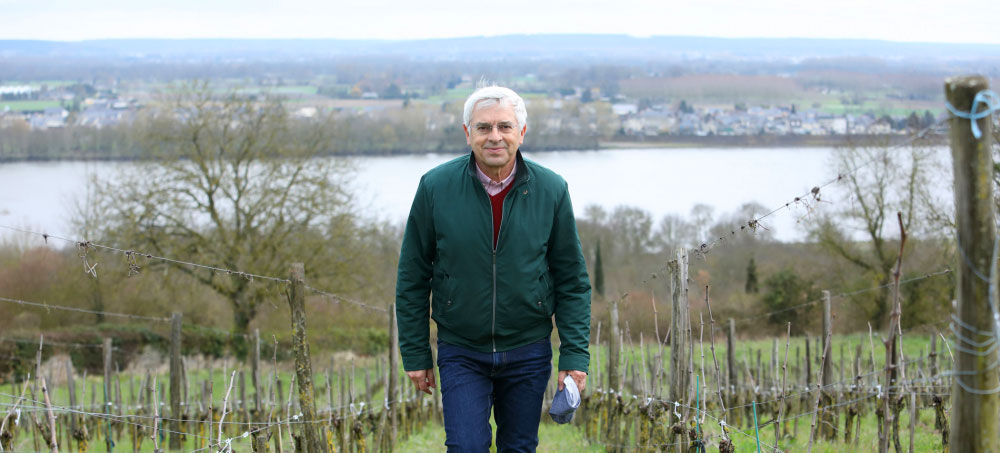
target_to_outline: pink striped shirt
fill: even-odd
[[[513,182],[516,171],[516,164],[513,168],[509,176],[503,180],[499,182],[494,181],[479,168],[479,165],[477,161],[476,168],[478,177],[484,188],[490,196],[494,196],[502,191]]]

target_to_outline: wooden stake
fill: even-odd
[[[181,440],[180,438],[182,413],[181,408],[181,368],[182,314],[176,312],[172,314],[171,322],[170,347],[170,368],[169,383],[170,389],[171,421],[168,446],[172,450],[177,450],[181,448]]]
[[[973,135],[970,120],[952,116],[949,121],[954,175],[957,243],[959,259],[957,278],[957,300],[956,315],[964,325],[956,325],[963,336],[974,340],[978,344],[967,344],[957,352],[952,398],[952,418],[951,427],[953,451],[993,451],[1000,448],[1000,396],[998,386],[997,352],[993,343],[997,338],[987,334],[995,331],[995,314],[991,308],[997,306],[996,291],[991,294],[990,286],[997,287],[994,256],[997,237],[995,227],[992,145],[992,119],[989,115],[976,121],[982,133],[978,139]],[[973,106],[976,94],[989,89],[989,81],[981,76],[947,78],[945,82],[945,98],[956,110],[966,112],[982,110],[983,105]]]
[[[292,283],[289,288],[288,299],[291,311],[291,320],[293,331],[293,348],[295,353],[296,377],[296,387],[298,391],[300,409],[304,423],[301,426],[307,451],[314,452],[326,452],[326,443],[321,440],[315,423],[316,419],[312,373],[309,351],[309,347],[306,336],[306,319],[304,302],[305,298],[304,267],[302,263],[294,263],[290,269],[290,279]]]

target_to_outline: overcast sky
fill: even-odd
[[[691,0],[682,2],[658,0],[510,0],[482,4],[475,1],[458,2],[439,0],[404,1],[400,0],[337,1],[321,0],[178,0],[149,2],[138,0],[89,1],[73,0],[0,0],[0,39],[79,40],[109,38],[325,38],[408,39],[550,33],[628,34],[633,36],[678,35],[732,37],[788,37],[880,39],[896,41],[987,43],[1000,43],[1000,30],[997,26],[1000,4],[995,0],[821,0]]]

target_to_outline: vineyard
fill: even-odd
[[[1000,385],[997,354],[1000,314],[996,306],[997,247],[992,181],[991,111],[1000,107],[984,100],[985,80],[972,78],[947,81],[955,178],[959,265],[912,278],[902,279],[907,232],[898,216],[899,250],[890,284],[852,291],[826,290],[819,299],[785,309],[739,318],[716,319],[710,285],[692,287],[688,266],[728,240],[724,235],[693,250],[682,248],[637,288],[655,279],[669,289],[669,313],[660,313],[654,300],[648,311],[656,330],[632,332],[628,322],[619,322],[619,306],[640,303],[627,293],[607,298],[609,322],[599,322],[592,333],[590,381],[573,424],[590,445],[610,451],[897,451],[986,451],[996,446]],[[415,391],[399,366],[394,307],[368,304],[308,285],[303,264],[290,264],[287,276],[262,275],[5,226],[0,227],[67,243],[78,249],[85,271],[96,277],[96,253],[125,256],[129,275],[141,272],[140,262],[163,261],[280,287],[292,322],[286,338],[262,338],[259,332],[242,336],[191,325],[180,313],[154,317],[0,297],[0,302],[44,314],[61,311],[99,316],[153,328],[167,353],[138,368],[121,369],[131,342],[109,336],[95,343],[63,342],[46,338],[0,338],[11,379],[0,391],[0,451],[306,451],[355,452],[399,450],[414,433],[441,429],[440,393],[429,396]],[[314,357],[306,324],[311,300],[347,305],[383,321],[389,347],[384,355]],[[958,280],[954,315],[903,330],[902,290],[905,286],[940,277]],[[849,309],[838,302],[855,293],[883,290],[890,292],[888,326],[870,326],[867,332],[834,331],[838,312]],[[757,326],[780,312],[808,306],[822,307],[822,329],[793,337],[793,323],[784,324],[785,336],[758,340]],[[246,346],[246,360],[205,358],[194,350],[205,332]],[[801,202],[818,201],[821,190],[844,179],[843,174],[732,230],[731,236],[755,233],[762,219]],[[78,370],[73,357],[103,364],[101,374]],[[554,394],[556,380],[552,378],[546,401]],[[660,319],[669,320],[667,331],[660,331]]]

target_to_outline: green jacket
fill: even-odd
[[[504,202],[503,213],[496,250],[493,246],[492,210],[488,195],[477,177],[473,154],[452,160],[429,171],[420,180],[406,226],[400,256],[396,292],[396,310],[401,354],[406,371],[434,368],[429,338],[429,313],[438,326],[438,337],[441,341],[482,352],[502,352],[523,346],[551,335],[553,314],[560,338],[559,370],[588,370],[591,289],[566,183],[560,176],[536,163],[524,160],[518,151],[515,181]]]

